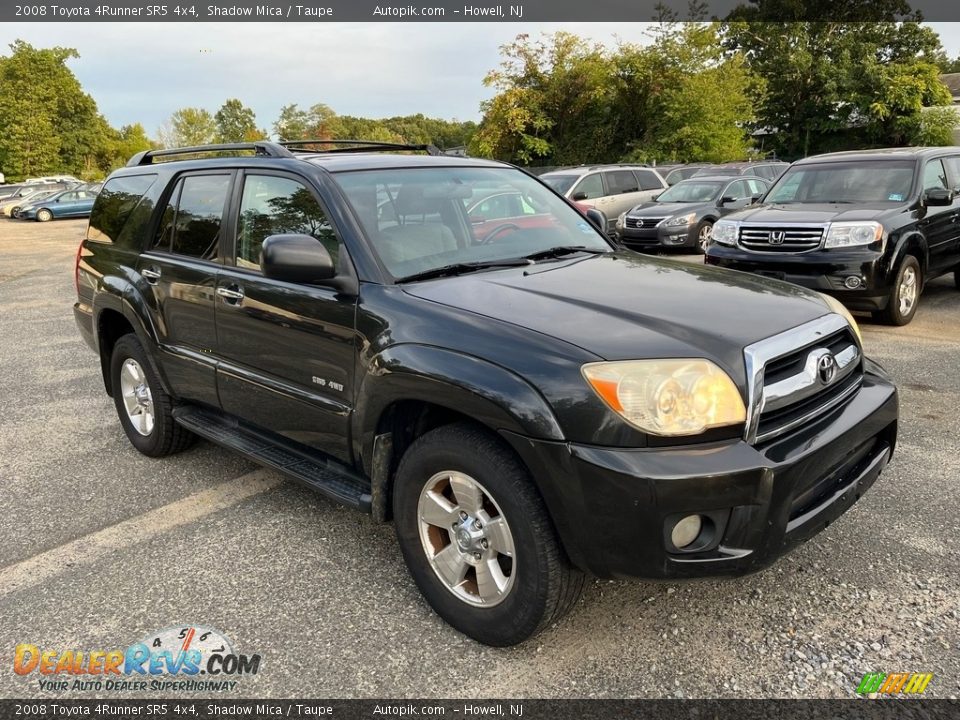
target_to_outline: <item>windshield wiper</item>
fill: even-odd
[[[525,255],[522,259],[531,261],[535,261],[544,259],[555,258],[577,253],[602,254],[609,252],[607,249],[589,248],[585,246],[557,246]]]
[[[428,279],[440,277],[457,275],[489,268],[525,266],[530,264],[529,260],[521,258],[510,259],[454,263],[411,274],[397,279],[397,283]]]

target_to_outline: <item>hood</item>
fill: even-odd
[[[666,357],[703,357],[718,361],[742,380],[742,347],[829,313],[821,296],[797,286],[743,273],[622,252],[571,260],[546,262],[525,268],[512,268],[403,285],[405,292],[420,298],[509,322],[572,344],[608,360]]]
[[[729,219],[759,224],[768,223],[824,223],[840,221],[863,221],[878,220],[888,215],[908,211],[901,205],[892,208],[889,203],[876,203],[849,205],[845,204],[816,204],[793,203],[789,204],[773,204],[756,206],[725,216]]]
[[[687,203],[669,203],[651,202],[638,205],[628,211],[627,215],[633,217],[671,217],[678,215],[694,212],[699,212],[704,206],[712,203],[689,202]]]

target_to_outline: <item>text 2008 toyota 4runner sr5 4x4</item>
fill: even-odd
[[[449,623],[485,644],[516,644],[558,617],[576,601],[587,572],[602,577],[674,578],[740,574],[762,568],[842,514],[873,483],[895,450],[898,410],[896,389],[881,369],[864,356],[857,326],[840,304],[822,295],[779,281],[620,252],[569,203],[541,182],[508,164],[428,154],[391,154],[347,143],[325,153],[269,142],[141,153],[109,178],[96,202],[86,237],[78,250],[76,318],[84,338],[99,354],[104,383],[132,445],[150,457],[175,453],[199,434],[299,480],[337,501],[394,522],[405,561],[427,601]],[[481,224],[466,211],[488,207]],[[244,149],[255,155],[224,157],[224,151]]]
[[[960,289],[960,152],[955,148],[901,148],[837,153],[811,157],[794,163],[763,198],[761,206],[742,210],[716,223],[706,255],[707,264],[761,274],[832,294],[852,309],[872,311],[877,317],[897,326],[913,320],[925,281],[952,271]]]

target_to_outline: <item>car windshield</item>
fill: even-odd
[[[600,232],[573,208],[534,179],[517,170],[505,168],[466,167],[430,167],[356,171],[337,173],[334,177],[342,188],[373,247],[392,277],[402,279],[454,265],[487,265],[502,261],[513,261],[540,253],[606,252],[612,249]]]
[[[709,175],[728,176],[735,176],[740,174],[740,169],[736,167],[723,166],[702,167],[694,173],[693,177]]]
[[[722,182],[708,182],[692,180],[687,180],[676,184],[658,196],[656,201],[660,203],[699,203],[712,201],[718,195],[724,185]]]
[[[574,184],[581,176],[576,175],[545,175],[540,178],[560,194],[566,194]]]
[[[783,175],[765,198],[765,203],[796,203],[819,204],[846,203],[902,202],[910,197],[914,179],[915,163],[911,160],[891,161],[863,161],[793,166]]]

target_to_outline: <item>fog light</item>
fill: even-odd
[[[700,533],[702,528],[702,519],[700,515],[689,515],[677,522],[672,531],[671,536],[671,541],[676,548],[681,549],[692,544],[696,540]]]
[[[849,276],[844,280],[844,284],[846,288],[851,289],[856,289],[860,288],[863,283],[862,279],[857,276]]]

